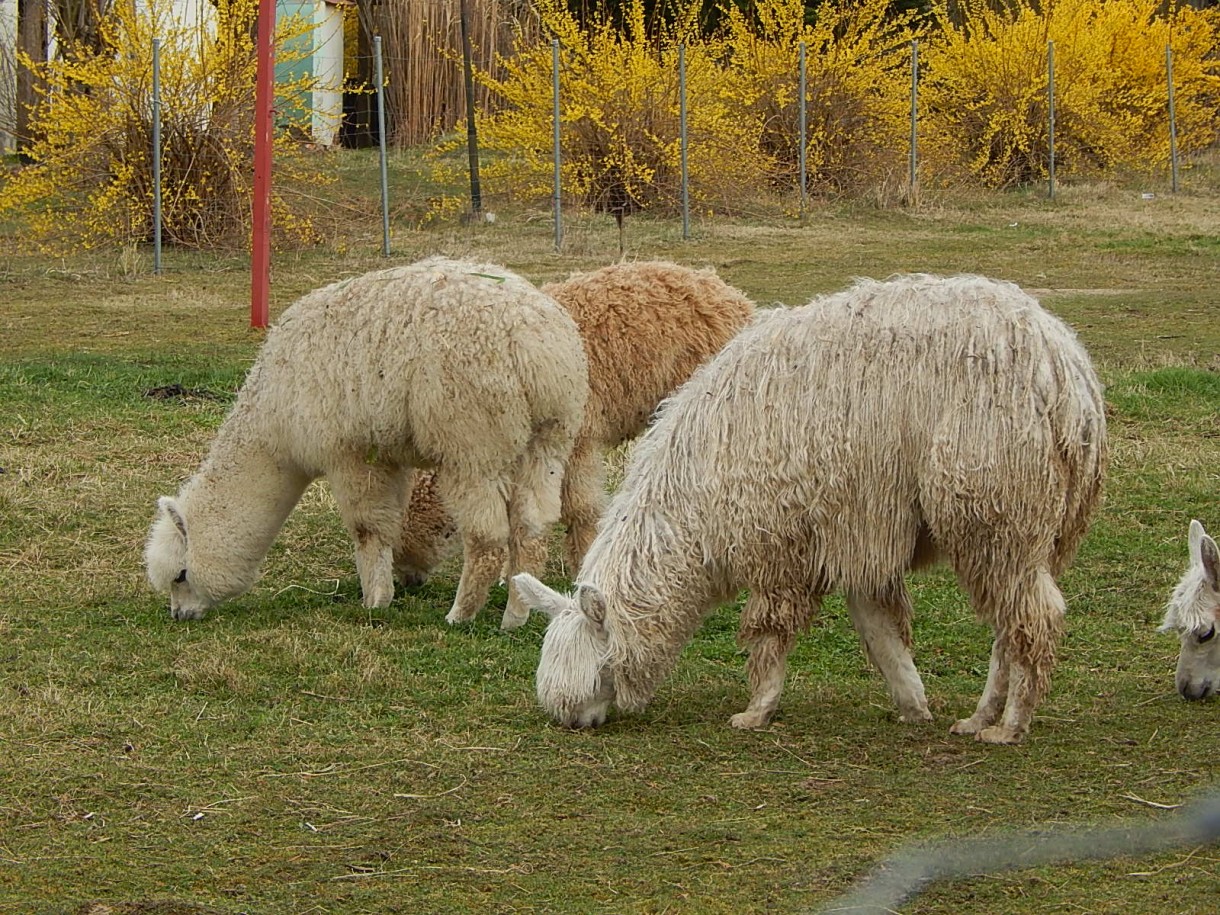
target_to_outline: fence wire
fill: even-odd
[[[891,913],[936,881],[1049,865],[1157,853],[1175,848],[1220,842],[1220,791],[1188,804],[1173,815],[1157,822],[1105,827],[1054,827],[986,838],[968,837],[931,843],[914,843],[896,852],[853,889],[821,909],[821,913]]]

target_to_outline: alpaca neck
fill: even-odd
[[[258,443],[234,441],[223,428],[199,473],[184,488],[182,499],[187,530],[188,561],[200,576],[208,581],[213,597],[218,600],[245,592],[254,584],[262,559],[310,481],[309,476],[276,460],[270,450]]]
[[[645,706],[662,679],[672,670],[678,657],[720,595],[703,564],[701,551],[675,533],[653,507],[649,516],[633,524],[631,514],[620,513],[598,538],[606,541],[593,547],[580,577],[602,588],[608,607],[607,627],[611,634],[611,653],[616,679],[617,705],[627,710],[637,710]]]

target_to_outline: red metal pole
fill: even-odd
[[[251,328],[267,328],[269,321],[270,269],[270,207],[274,82],[274,62],[275,0],[259,0],[256,42],[257,67],[255,103],[255,133],[252,226],[252,271]]]

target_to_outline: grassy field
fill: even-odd
[[[67,260],[11,256],[0,273],[0,912],[184,913],[663,912],[820,911],[903,843],[1058,824],[1153,823],[1215,785],[1218,706],[1180,701],[1171,684],[1178,642],[1155,631],[1164,599],[1183,568],[1190,517],[1220,531],[1220,172],[1200,169],[1176,197],[1151,185],[1065,187],[1053,203],[1035,191],[969,198],[931,195],[918,213],[838,206],[813,209],[806,226],[778,219],[697,223],[685,242],[677,222],[629,221],[628,254],[712,266],[763,304],[796,304],[862,276],[909,270],[980,272],[1022,283],[1079,331],[1105,380],[1114,457],[1105,506],[1064,584],[1070,618],[1053,687],[1024,746],[995,748],[948,735],[949,723],[973,709],[986,672],[990,637],[945,573],[915,579],[917,658],[937,721],[901,726],[836,599],[794,652],[780,713],[767,731],[735,733],[726,722],[748,699],[733,607],[712,615],[648,710],[587,734],[553,728],[535,705],[532,679],[544,622],[504,635],[496,629],[504,591],[472,626],[445,626],[457,565],[377,612],[362,607],[350,549],[324,484],[312,487],[276,542],[257,587],[198,622],[175,623],[144,581],[140,554],[155,500],[195,470],[263,336],[249,329],[246,260],[167,252],[165,276],[151,277],[147,252],[126,251]],[[1220,848],[1202,845],[1151,856],[993,873],[935,885],[904,908],[908,913],[1214,912]],[[617,259],[617,234],[610,219],[571,213],[566,251],[556,254],[546,212],[502,211],[493,225],[411,228],[419,184],[402,159],[393,164],[400,200],[392,263],[434,253],[488,257],[541,282]],[[347,190],[323,249],[275,256],[273,315],[305,290],[383,264],[367,156],[340,159]],[[176,384],[183,396],[148,396]]]

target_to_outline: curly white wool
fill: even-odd
[[[569,312],[579,327],[589,366],[589,400],[563,483],[561,517],[567,529],[566,558],[571,570],[578,568],[594,536],[605,502],[604,453],[641,434],[662,399],[673,391],[747,323],[755,310],[752,301],[709,270],[696,270],[662,260],[613,265],[541,287]],[[401,540],[395,551],[395,569],[402,581],[419,584],[437,564],[457,552],[457,528],[439,500],[433,478],[424,472],[417,481],[404,522]]]

